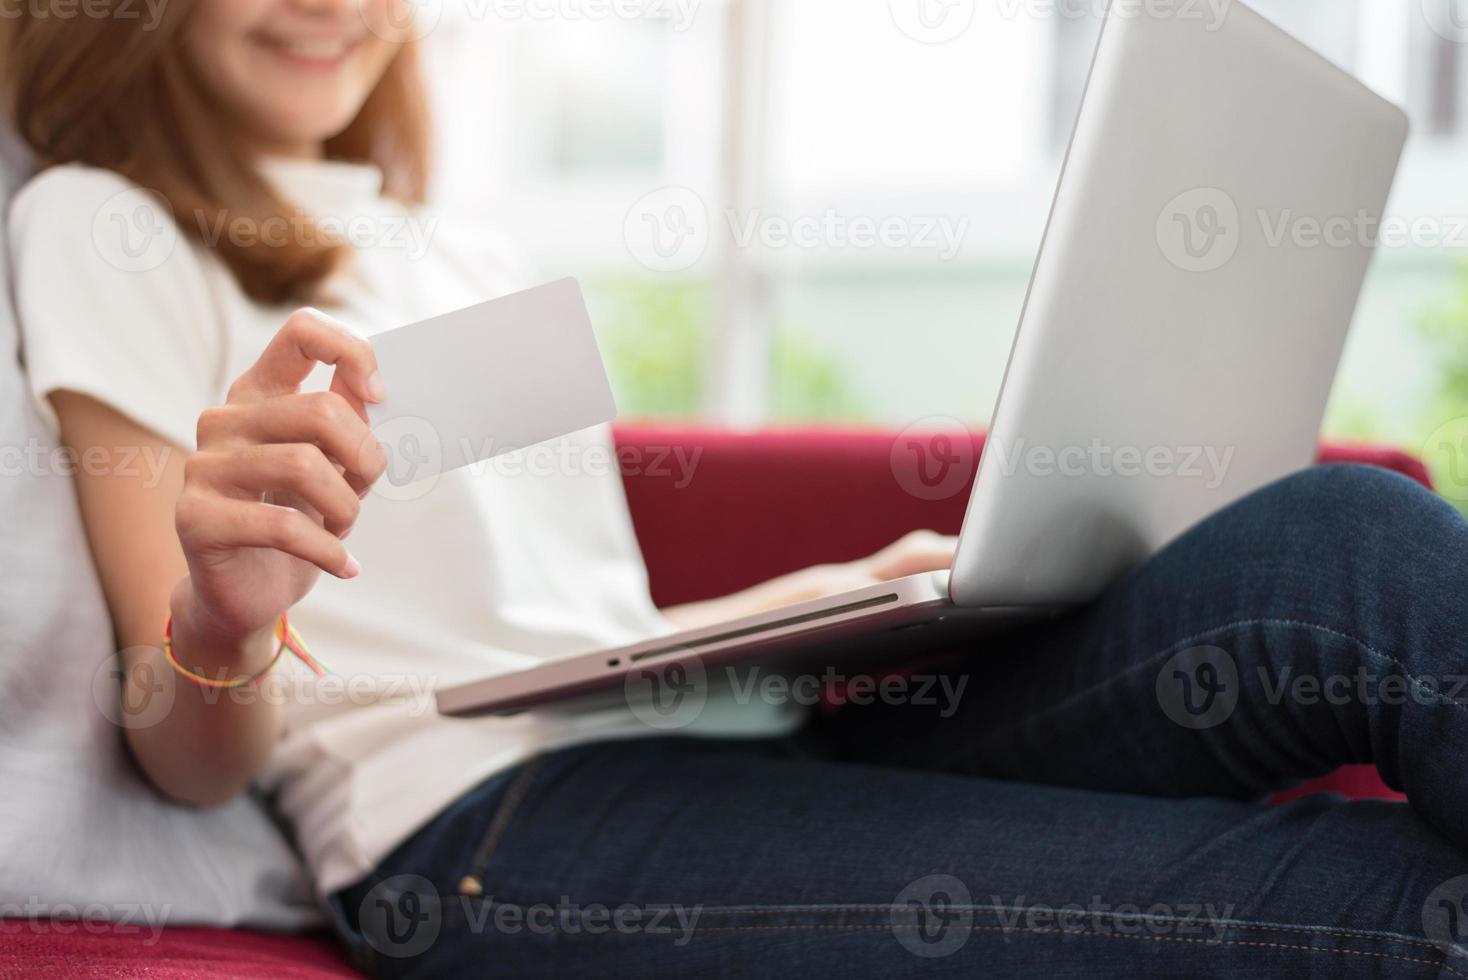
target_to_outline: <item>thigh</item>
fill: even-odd
[[[1167,801],[844,763],[801,755],[786,743],[657,739],[587,746],[551,755],[470,806],[457,807],[388,859],[373,878],[337,898],[374,953],[369,968],[379,976],[737,976],[876,977],[1041,975],[1054,978],[1162,976],[1468,977],[1453,953],[1456,923],[1445,918],[1468,890],[1468,860],[1418,822],[1406,806],[1313,799],[1277,809],[1220,800]]]
[[[1317,467],[1264,488],[1201,522],[1081,610],[983,641],[954,663],[919,669],[904,697],[845,707],[826,721],[829,734],[848,758],[1076,787],[1154,795],[1254,798],[1346,764],[1376,762],[1389,784],[1403,790],[1445,830],[1459,825],[1468,790],[1459,761],[1468,749],[1468,709],[1459,697],[1427,695],[1464,690],[1468,638],[1456,627],[1468,605],[1468,524],[1443,501],[1404,477],[1367,466]]]

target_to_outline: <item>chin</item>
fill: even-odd
[[[281,148],[316,146],[338,135],[348,128],[361,110],[363,100],[304,101],[297,99],[286,105],[259,105],[250,115],[256,122],[254,130],[266,145]]]
[[[299,144],[320,143],[339,135],[348,128],[361,110],[361,102],[354,103],[329,109],[325,108],[310,112],[304,112],[295,107],[287,118],[297,124],[290,126],[291,142]]]

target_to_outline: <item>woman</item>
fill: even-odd
[[[1043,971],[1052,976],[1237,975],[1468,976],[1456,942],[1468,874],[1468,709],[1443,687],[1466,662],[1468,524],[1425,490],[1383,471],[1322,468],[1269,487],[1204,522],[1084,610],[998,639],[972,676],[961,661],[939,679],[957,702],[854,705],[823,719],[723,690],[676,736],[645,725],[628,705],[451,722],[431,712],[430,688],[948,564],[952,540],[915,535],[863,562],[809,570],[709,604],[654,610],[616,476],[581,467],[534,478],[460,469],[412,501],[373,492],[387,461],[367,429],[365,407],[387,396],[363,335],[532,284],[503,251],[439,224],[421,257],[372,232],[424,217],[425,132],[411,27],[398,0],[196,0],[167,4],[158,20],[44,17],[31,4],[1,23],[5,82],[16,126],[47,168],[17,197],[8,221],[27,365],[36,398],[68,446],[116,460],[142,449],[168,461],[159,480],[125,467],[83,467],[78,495],[128,669],[124,703],[147,705],[150,686],[172,685],[168,711],[127,727],[134,758],[161,793],[188,804],[213,805],[261,784],[290,829],[347,944],[369,973],[863,975]],[[1413,807],[1317,798],[1269,808],[1263,795],[1343,764],[1373,761]],[[347,683],[346,694],[291,663],[295,628]],[[1292,680],[1362,677],[1343,697],[1305,697]],[[604,449],[606,432],[572,438],[570,453]],[[363,228],[349,245],[327,228]],[[1392,677],[1414,696],[1387,697]]]

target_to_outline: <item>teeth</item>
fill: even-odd
[[[339,57],[345,54],[351,46],[349,42],[337,40],[297,40],[281,42],[281,47],[289,54],[306,58],[328,59]]]

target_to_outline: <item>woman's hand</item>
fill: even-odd
[[[911,532],[872,555],[855,561],[810,567],[787,577],[793,587],[791,591],[800,597],[787,600],[791,602],[824,597],[903,577],[947,568],[951,565],[957,544],[957,537],[941,535],[928,529]]]
[[[371,345],[320,313],[305,309],[292,314],[255,363],[231,385],[225,405],[205,411],[197,422],[197,451],[185,461],[183,488],[175,508],[175,525],[190,573],[174,600],[175,617],[187,616],[195,642],[204,636],[230,647],[271,628],[279,616],[307,594],[322,570],[342,578],[355,577],[360,567],[342,542],[357,520],[362,497],[385,469],[387,458],[369,430],[363,403],[380,401],[385,394]],[[336,366],[330,391],[305,394],[298,388],[318,362]]]
[[[664,609],[663,613],[676,626],[687,629],[723,622],[786,605],[841,593],[881,582],[950,567],[956,548],[958,538],[922,530],[909,533],[871,556],[855,561],[814,566],[782,576],[730,596]]]
[[[356,570],[341,541],[356,519],[360,495],[383,471],[386,460],[364,422],[364,404],[383,395],[370,345],[318,313],[303,311],[293,314],[253,366],[233,384],[225,406],[205,412],[198,422],[198,451],[188,456],[115,410],[78,392],[52,392],[64,440],[76,453],[107,449],[113,459],[154,458],[161,464],[154,480],[127,466],[77,471],[78,498],[119,639],[124,676],[119,718],[135,760],[162,793],[181,802],[203,805],[225,802],[241,792],[268,762],[284,726],[283,703],[249,686],[236,698],[177,678],[158,643],[166,615],[172,613],[175,656],[194,672],[223,679],[258,673],[270,664],[276,647],[270,630],[278,616],[308,592],[322,569],[345,578]],[[336,366],[330,393],[302,395],[298,387],[318,362]]]

